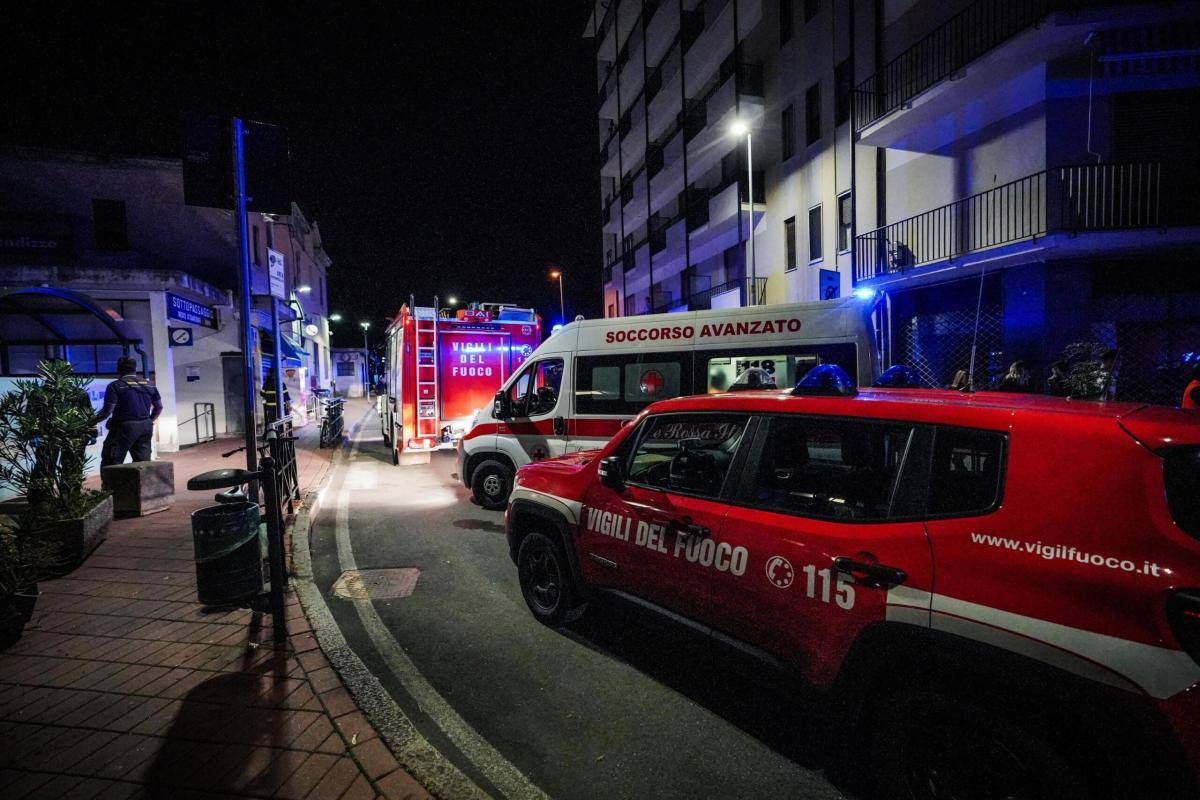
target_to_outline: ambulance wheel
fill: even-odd
[[[560,546],[544,534],[534,532],[526,535],[520,544],[517,560],[519,583],[526,603],[535,618],[547,626],[559,626],[577,619],[584,610],[584,605],[578,600],[577,593],[572,581],[567,560]]]
[[[513,479],[513,471],[506,465],[496,460],[488,460],[480,464],[473,472],[471,482],[473,496],[476,501],[485,508],[493,510],[504,509],[511,491]]]
[[[913,800],[1081,800],[1088,796],[1075,769],[1047,742],[998,713],[933,693],[903,691],[886,699],[874,725],[872,746],[875,771],[883,797]]]

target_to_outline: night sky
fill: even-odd
[[[545,277],[549,264],[563,266],[568,316],[601,313],[595,71],[591,43],[581,37],[591,3],[577,0],[373,4],[168,2],[131,4],[32,3],[7,9],[0,61],[4,113],[0,114],[0,142],[128,154],[179,155],[178,121],[184,110],[243,116],[285,125],[290,134],[294,195],[309,219],[317,221],[334,266],[329,279],[330,309],[344,314],[342,346],[362,342],[355,320],[372,319],[376,331],[411,293],[423,304],[435,295],[535,305],[545,318],[558,317],[558,285]]]

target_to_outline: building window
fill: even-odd
[[[810,263],[818,261],[823,258],[822,236],[822,209],[821,204],[809,209],[809,257]]]
[[[780,46],[784,45],[792,38],[792,23],[794,11],[791,0],[780,0]]]
[[[262,263],[259,256],[260,248],[260,229],[258,225],[254,225],[252,228],[252,233],[253,261],[255,265],[259,265]]]
[[[126,208],[126,202],[121,200],[93,199],[93,207],[94,229],[96,249],[106,251],[120,251],[129,249]]]
[[[616,307],[615,303],[609,303],[607,309],[607,318],[613,318],[617,316],[616,311]]]
[[[794,270],[797,266],[796,237],[796,220],[794,216],[784,221],[785,231],[785,263],[787,271]]]
[[[852,219],[853,210],[851,199],[851,194],[848,192],[838,196],[838,253],[844,253],[849,251],[851,247]]]
[[[794,153],[795,132],[794,129],[794,106],[788,105],[782,112],[781,125],[782,147],[782,157],[785,161],[793,157]]]
[[[808,23],[816,16],[820,9],[820,4],[819,0],[804,0],[804,22]]]
[[[821,133],[820,104],[820,85],[817,83],[808,88],[805,95],[806,129],[806,145],[812,145],[820,139]]]
[[[844,60],[835,67],[834,79],[835,87],[835,126],[846,123],[849,119],[853,92],[852,77],[849,60]]]

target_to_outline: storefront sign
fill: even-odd
[[[270,284],[270,295],[281,300],[286,300],[285,265],[283,254],[269,248],[267,249]]]
[[[217,330],[217,314],[213,308],[172,293],[166,293],[168,318],[191,324]]]
[[[0,215],[0,255],[49,256],[59,256],[72,254],[73,249],[73,235],[68,223],[60,220],[27,218],[15,218]]]

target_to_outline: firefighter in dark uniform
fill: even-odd
[[[136,361],[124,355],[117,362],[118,379],[109,383],[105,390],[104,405],[95,422],[99,423],[109,417],[108,430],[101,452],[101,466],[124,464],[127,453],[131,455],[133,461],[149,461],[151,457],[151,445],[154,421],[162,412],[162,401],[157,388],[136,373]]]

